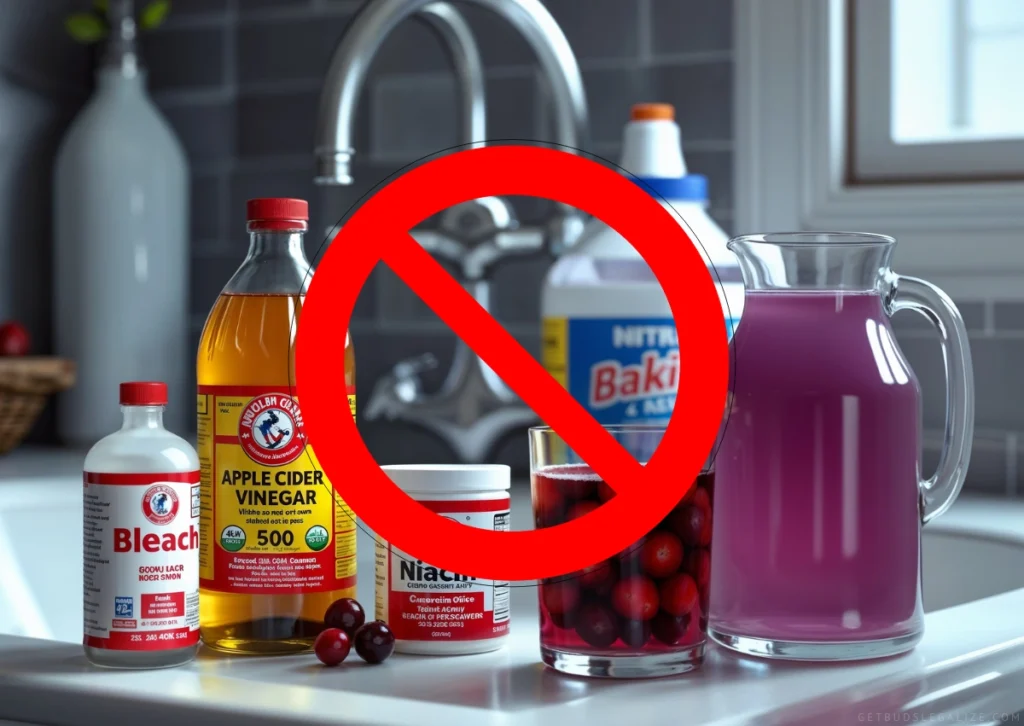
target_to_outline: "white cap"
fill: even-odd
[[[422,465],[390,465],[380,467],[394,483],[405,492],[440,494],[446,492],[467,493],[510,489],[510,466],[494,464],[424,464]]]
[[[620,166],[632,175],[641,178],[665,178],[674,179],[686,176],[687,171],[682,151],[680,130],[675,121],[675,110],[672,105],[661,103],[645,103],[635,105],[631,110],[631,119],[624,129],[624,142]]]

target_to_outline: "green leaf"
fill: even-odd
[[[109,0],[94,0],[93,5],[96,12],[104,16],[108,15],[109,5]]]
[[[91,43],[103,39],[107,32],[106,24],[93,13],[75,13],[66,18],[65,27],[69,34],[76,40],[83,43]]]
[[[156,0],[147,5],[142,11],[140,19],[140,27],[144,30],[150,30],[156,28],[163,22],[170,10],[170,0]]]

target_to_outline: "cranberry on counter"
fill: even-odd
[[[388,626],[383,621],[377,620],[366,623],[357,630],[355,636],[355,649],[358,655],[366,662],[372,664],[380,664],[393,653],[395,645],[395,636]]]
[[[374,665],[387,659],[394,651],[396,638],[386,623],[380,620],[365,623],[365,611],[359,602],[351,598],[341,598],[330,605],[325,614],[324,620],[326,627],[315,640],[314,651],[318,659],[326,666],[336,666],[344,661],[353,646],[361,659]]]
[[[349,637],[343,630],[336,628],[328,628],[321,632],[314,642],[314,651],[317,658],[326,666],[337,666],[345,660],[351,650],[351,642]]]
[[[351,640],[355,633],[365,622],[365,612],[362,606],[354,598],[342,598],[331,604],[325,613],[324,622],[327,627],[339,629],[345,632]]]

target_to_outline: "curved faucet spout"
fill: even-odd
[[[415,13],[435,31],[444,44],[455,70],[460,96],[460,134],[464,144],[486,139],[485,89],[482,60],[471,29],[461,14],[450,5],[442,2],[398,0],[373,0],[361,8],[333,54],[321,94],[317,123],[315,152],[317,164],[315,183],[325,185],[347,185],[353,182],[350,165],[355,152],[353,139],[357,104],[370,65],[385,38],[405,18]]]
[[[351,161],[354,154],[353,133],[356,105],[369,67],[384,38],[404,19],[418,13],[441,35],[451,56],[459,82],[462,112],[462,133],[464,144],[486,141],[483,71],[478,49],[470,29],[461,14],[448,4],[431,0],[373,0],[363,6],[335,50],[320,99],[315,148],[317,163],[316,182],[320,184],[352,184]],[[578,65],[567,40],[552,16],[539,0],[465,0],[486,8],[504,18],[519,31],[533,49],[551,89],[555,107],[556,142],[576,150],[587,143],[587,109],[582,80]]]

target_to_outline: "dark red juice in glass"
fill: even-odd
[[[620,657],[655,655],[681,656],[696,666],[702,661],[705,639],[715,474],[708,472],[700,474],[694,486],[657,528],[613,558],[569,576],[543,581],[539,587],[541,646],[546,661],[569,654],[581,656],[606,656],[614,662]],[[541,467],[531,475],[535,522],[537,528],[555,526],[591,512],[615,494],[586,464]]]

